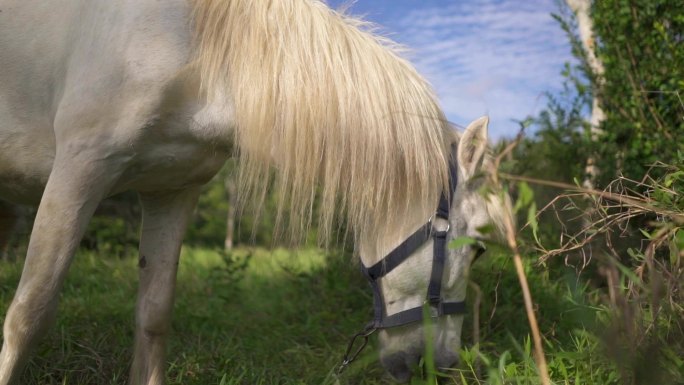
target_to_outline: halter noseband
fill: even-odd
[[[431,319],[445,315],[462,314],[466,312],[465,301],[451,302],[444,301],[441,295],[442,278],[444,270],[447,238],[449,228],[443,231],[438,231],[432,228],[432,217],[427,222],[381,260],[370,267],[361,266],[362,271],[369,281],[373,291],[374,305],[374,319],[366,325],[363,331],[355,335],[350,342],[341,366],[338,369],[338,373],[345,369],[360,353],[366,345],[370,335],[377,330],[401,326],[424,320],[424,306],[419,306],[390,315],[386,314],[382,292],[379,285],[379,280],[405,261],[417,250],[432,238],[433,242],[433,264],[425,304],[429,306]],[[442,193],[435,216],[449,221],[450,201],[456,190],[458,177],[456,161],[452,159],[449,163],[449,194]],[[355,343],[358,338],[363,338],[362,345],[351,354]]]

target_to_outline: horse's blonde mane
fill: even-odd
[[[264,196],[272,169],[276,169],[276,184],[279,198],[278,219],[287,213],[287,224],[292,233],[301,233],[317,218],[321,236],[325,241],[331,234],[336,213],[342,212],[355,234],[371,234],[382,225],[398,220],[410,203],[434,207],[447,180],[448,128],[430,87],[408,62],[398,56],[395,44],[370,32],[368,24],[330,10],[324,3],[314,0],[195,0],[195,22],[198,41],[197,64],[201,74],[202,88],[210,102],[222,99],[227,95],[235,106],[235,141],[240,159],[240,183],[242,192]],[[319,192],[321,201],[317,210],[313,210],[315,197]]]

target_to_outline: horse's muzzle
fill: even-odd
[[[422,357],[423,351],[401,351],[385,355],[381,355],[380,359],[383,366],[396,381],[403,383],[409,382]],[[441,351],[439,350],[435,352],[435,367],[439,370],[451,369],[457,366],[458,362],[458,354],[450,351]]]

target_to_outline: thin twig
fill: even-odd
[[[538,179],[524,176],[520,176],[503,173],[499,173],[500,176],[508,180],[519,181],[558,188],[567,190],[580,192],[614,201],[619,202],[625,205],[656,213],[661,215],[670,217],[676,224],[684,224],[684,215],[673,211],[660,208],[634,198],[609,192],[592,189],[588,189],[578,186],[566,183]]]

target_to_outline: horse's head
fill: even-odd
[[[491,228],[497,229],[502,222],[499,218],[509,206],[503,202],[499,196],[482,192],[487,179],[481,168],[489,162],[487,154],[487,118],[481,118],[469,125],[460,138],[454,135],[454,143],[457,149],[456,162],[450,173],[457,174],[457,182],[451,195],[451,202],[444,200],[440,206],[448,206],[446,214],[442,211],[441,219],[438,215],[411,236],[415,223],[408,232],[402,232],[397,239],[402,240],[418,235],[418,243],[404,249],[405,256],[399,256],[400,262],[393,266],[393,262],[381,256],[373,261],[363,260],[365,267],[375,265],[376,269],[370,273],[376,287],[376,325],[379,329],[379,337],[381,345],[381,363],[398,381],[408,381],[428,346],[432,348],[435,365],[439,368],[450,368],[457,364],[467,285],[469,266],[477,254],[483,250],[484,244],[479,241],[496,235],[497,230],[487,231],[482,229]],[[454,248],[445,247],[452,239],[467,237],[478,241]],[[432,332],[426,330],[424,322],[415,318],[420,317],[421,310],[431,312]],[[381,310],[382,324],[378,323],[378,306]],[[435,268],[440,263],[437,259],[443,259],[443,269]],[[444,250],[443,258],[436,255],[438,249]],[[425,236],[420,235],[421,229],[428,229]],[[384,264],[387,268],[378,268]]]

